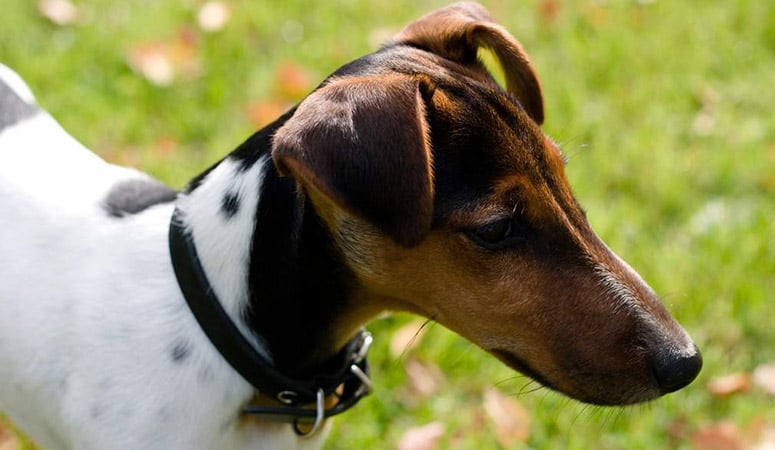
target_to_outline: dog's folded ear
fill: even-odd
[[[544,119],[544,111],[541,87],[534,69],[526,53],[519,42],[506,30],[494,22],[486,9],[477,3],[464,3],[454,4],[430,13],[409,24],[394,38],[394,42],[408,44],[431,52],[443,57],[465,65],[478,67],[477,60],[478,49],[483,47],[492,51],[498,59],[504,71],[506,79],[507,90],[514,94],[530,117],[540,125]]]
[[[402,75],[384,75],[370,77],[334,78],[303,101],[293,115],[274,135],[272,155],[279,172],[293,177],[306,189],[312,189],[329,199],[338,207],[365,219],[404,246],[416,245],[430,231],[433,203],[432,161],[429,133],[425,115],[425,102],[433,89],[425,80]]]

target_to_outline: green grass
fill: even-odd
[[[535,63],[544,87],[547,111],[546,130],[572,159],[567,169],[573,187],[600,236],[648,280],[702,348],[706,365],[698,380],[688,388],[646,406],[617,409],[590,408],[544,390],[516,397],[533,415],[531,438],[520,449],[639,449],[690,448],[689,434],[710,421],[731,420],[743,429],[757,419],[775,423],[775,403],[760,390],[719,400],[704,388],[709,379],[731,372],[746,372],[775,358],[775,94],[775,3],[758,0],[724,1],[492,1],[487,8],[523,43]],[[277,68],[288,61],[303,68],[316,83],[341,64],[373,50],[374,41],[442,3],[417,1],[267,2],[230,1],[235,13],[225,30],[214,34],[200,33],[193,23],[199,1],[79,1],[86,20],[75,27],[58,28],[39,16],[31,0],[5,0],[0,17],[0,60],[17,69],[33,88],[40,102],[76,137],[111,161],[138,166],[177,187],[236,146],[255,128],[248,114],[249,106],[277,101]],[[403,361],[388,357],[387,343],[396,327],[408,319],[404,315],[371,324],[378,343],[372,354],[376,392],[345,417],[336,421],[327,449],[390,449],[407,428],[439,419],[447,425],[441,448],[486,449],[499,447],[482,413],[482,389],[496,383],[503,392],[516,394],[527,384],[482,351],[435,325],[411,356],[438,363],[446,377],[438,393],[414,405],[405,393]],[[174,39],[183,29],[193,35],[201,72],[164,88],[156,87],[129,70],[124,54],[138,42]],[[304,27],[302,40],[289,44],[280,32],[287,22]],[[552,18],[541,5],[558,6]]]

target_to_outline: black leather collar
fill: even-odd
[[[228,363],[262,395],[277,401],[277,406],[248,405],[242,412],[249,414],[267,415],[271,418],[291,422],[298,434],[313,433],[324,419],[343,412],[352,407],[371,390],[366,354],[371,341],[371,335],[363,329],[334,357],[320,366],[318,371],[303,379],[292,378],[277,371],[271,362],[258,352],[242,334],[222,307],[210,284],[202,267],[191,235],[184,227],[182,214],[176,207],[169,226],[169,246],[172,263],[178,283],[189,307],[206,335]],[[313,422],[312,430],[300,432],[299,421]],[[324,409],[324,399],[336,398],[335,405]]]

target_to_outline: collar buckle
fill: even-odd
[[[330,386],[317,387],[315,391],[314,409],[300,405],[300,396],[297,392],[290,390],[282,390],[274,396],[283,405],[275,406],[268,406],[252,404],[245,407],[242,413],[263,416],[270,420],[277,420],[290,422],[295,433],[303,437],[309,437],[320,429],[324,420],[328,418],[339,414],[351,408],[363,397],[369,394],[372,390],[372,384],[369,374],[367,355],[369,349],[373,341],[372,335],[363,328],[358,335],[350,341],[347,347],[354,350],[350,350],[348,360],[349,368]],[[336,404],[328,408],[325,407],[326,399],[329,395],[336,399]],[[301,426],[311,424],[310,428],[306,430]]]

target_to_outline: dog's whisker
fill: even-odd
[[[418,328],[413,335],[405,345],[401,353],[397,359],[402,362],[406,357],[411,349],[415,347],[415,343],[421,332],[427,327],[432,328],[436,323],[432,317],[426,319]]]
[[[14,342],[21,351],[0,345],[0,372],[15,385],[0,387],[0,402],[56,448],[147,448],[147,436],[159,437],[153,448],[172,448],[207,437],[201,447],[233,450],[235,441],[252,448],[277,448],[277,441],[303,445],[287,436],[314,434],[324,420],[356,405],[372,388],[367,353],[373,337],[361,328],[388,310],[423,314],[427,320],[391,341],[397,364],[404,363],[423,334],[439,323],[471,341],[446,346],[445,368],[469,370],[483,348],[521,373],[495,383],[515,397],[536,393],[540,408],[548,403],[550,389],[591,403],[618,404],[646,401],[681,388],[697,377],[702,361],[698,350],[641,277],[598,238],[571,191],[562,154],[544,131],[544,96],[538,76],[521,44],[480,5],[465,1],[439,9],[410,23],[387,45],[336,70],[299,103],[247,139],[178,192],[140,172],[108,163],[81,145],[41,109],[17,75],[0,64],[0,229],[7,238],[0,241],[0,342]],[[499,61],[506,83],[502,88],[473,56],[486,49]],[[586,405],[576,415],[598,414],[607,423],[618,415]],[[71,442],[74,429],[89,446]],[[285,421],[282,429],[265,422]]]

